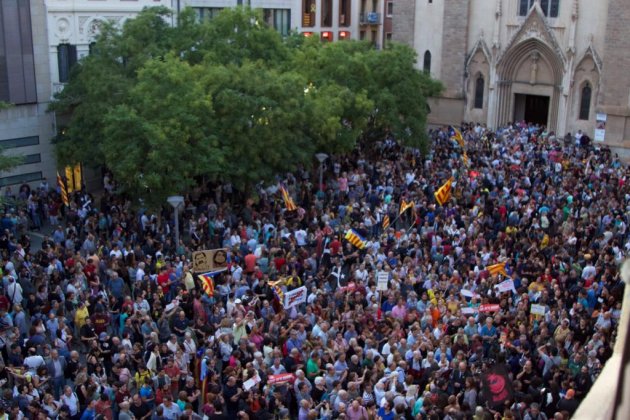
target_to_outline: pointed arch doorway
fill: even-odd
[[[497,86],[497,106],[496,121],[497,125],[502,125],[508,122],[524,120],[546,125],[550,130],[557,130],[558,112],[562,82],[564,74],[562,61],[548,45],[535,38],[530,38],[512,46],[501,59],[497,66],[498,81]]]

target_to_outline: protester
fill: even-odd
[[[73,194],[67,207],[51,188],[19,189],[30,204],[31,228],[39,228],[50,219],[53,240],[43,240],[42,249],[32,249],[25,233],[17,240],[18,226],[7,212],[3,217],[3,297],[0,313],[5,386],[6,411],[30,417],[152,419],[286,419],[516,418],[521,419],[566,418],[575,412],[612,352],[623,294],[618,268],[630,248],[628,213],[630,202],[626,167],[606,149],[559,139],[540,126],[516,122],[494,132],[477,125],[463,124],[461,143],[450,138],[459,134],[446,128],[429,133],[433,146],[427,157],[387,139],[327,162],[322,191],[316,174],[302,168],[271,185],[259,184],[245,195],[229,184],[202,184],[187,196],[181,220],[182,243],[175,243],[173,216],[168,206],[155,213],[142,208],[136,197],[116,195],[116,179],[108,172],[100,201],[82,192]],[[192,251],[226,249],[219,259],[226,269],[200,277]]]

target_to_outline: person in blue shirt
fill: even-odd
[[[378,410],[378,416],[383,420],[392,420],[395,418],[395,414],[393,410],[392,409],[390,401],[386,401],[382,407]]]
[[[88,406],[83,413],[80,418],[80,420],[94,420],[96,416],[95,403],[95,401],[90,401]]]
[[[493,324],[494,320],[490,315],[486,319],[485,325],[481,328],[480,333],[483,339],[484,353],[487,355],[492,343],[494,342],[497,336],[497,329]]]

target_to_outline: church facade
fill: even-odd
[[[431,98],[429,122],[433,124],[456,124],[464,120],[484,123],[495,128],[508,122],[524,120],[543,124],[561,136],[581,130],[588,135],[630,156],[630,5],[623,0],[396,0],[393,21],[393,39],[413,46],[418,55],[418,66],[443,83],[445,88],[440,98]]]

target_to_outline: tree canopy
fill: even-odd
[[[167,196],[186,191],[196,177],[231,182],[243,189],[310,162],[316,152],[343,153],[352,150],[359,141],[390,135],[406,145],[423,148],[426,141],[426,98],[440,92],[441,85],[414,67],[416,56],[410,47],[394,44],[378,52],[367,42],[349,41],[323,43],[316,39],[293,35],[285,39],[264,23],[260,13],[246,8],[226,9],[210,21],[199,22],[189,8],[179,15],[177,27],[169,25],[170,11],[164,7],[146,9],[122,27],[104,26],[91,54],[76,65],[64,90],[56,96],[51,109],[70,117],[64,135],[56,139],[57,157],[61,164],[81,163],[91,166],[105,165],[110,168],[125,190],[153,207],[162,204]]]

